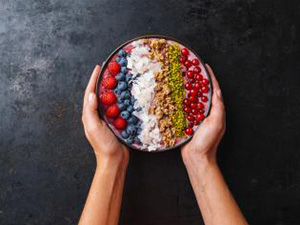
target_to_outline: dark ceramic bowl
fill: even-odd
[[[138,150],[146,152],[161,152],[171,150],[179,147],[185,144],[191,140],[193,136],[190,136],[185,139],[178,144],[175,145],[171,147],[167,147],[162,149],[158,149],[153,151],[148,151],[129,144],[121,137],[114,131],[113,127],[108,121],[105,116],[103,111],[100,106],[100,97],[99,99],[100,84],[102,80],[103,76],[103,74],[112,58],[117,54],[120,49],[132,42],[140,39],[151,38],[162,38],[164,39],[173,41],[178,43],[184,46],[192,52],[199,60],[203,67],[209,81],[209,85],[210,89],[208,93],[208,101],[206,109],[204,113],[205,117],[206,118],[210,112],[213,88],[211,78],[209,73],[205,65],[205,64],[199,55],[194,50],[184,43],[171,37],[160,35],[146,35],[138,37],[132,39],[125,42],[115,49],[103,63],[101,68],[100,75],[98,78],[96,88],[97,97],[99,104],[97,105],[99,105],[98,109],[100,117],[107,123],[109,128],[116,136],[120,142],[132,149]],[[200,127],[202,122],[197,126],[197,127],[194,132]]]

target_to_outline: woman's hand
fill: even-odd
[[[216,161],[216,153],[218,145],[224,134],[226,125],[225,116],[225,108],[224,106],[221,92],[220,87],[210,66],[206,64],[207,67],[212,79],[213,86],[213,90],[212,103],[211,110],[209,115],[203,122],[199,128],[194,135],[191,141],[183,147],[181,153],[185,164],[192,160],[197,160],[199,163],[199,160],[204,159],[214,162]]]
[[[99,117],[98,110],[97,112],[98,104],[97,97],[95,91],[97,79],[100,73],[100,67],[101,66],[97,65],[94,70],[92,74],[89,82],[86,88],[85,93],[83,107],[83,112],[82,119],[86,136],[92,147],[95,153],[98,163],[99,159],[111,159],[117,162],[128,164],[129,157],[129,153],[127,148],[117,140],[115,136],[107,126]]]

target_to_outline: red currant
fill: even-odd
[[[191,108],[187,107],[185,107],[184,110],[186,113],[191,113],[192,112]]]
[[[197,59],[193,59],[192,62],[194,66],[198,66],[199,64],[199,60]]]
[[[191,79],[194,79],[194,75],[193,71],[188,71],[187,73],[187,77]]]
[[[196,121],[200,123],[205,117],[203,113],[201,113],[196,116]]]
[[[190,60],[186,60],[188,61],[185,61],[184,65],[187,67],[191,67],[192,66],[192,62]]]
[[[207,96],[202,96],[201,99],[202,102],[207,102],[208,100]]]
[[[198,74],[195,76],[196,80],[201,81],[203,80],[203,76],[200,74]]]
[[[194,116],[190,115],[188,117],[187,115],[187,120],[190,121],[194,121],[195,120]]]
[[[202,97],[203,95],[204,94],[200,91],[198,91],[198,97]]]
[[[182,64],[187,60],[187,57],[183,56],[181,56],[180,59],[179,59]]]
[[[193,115],[197,115],[198,114],[198,110],[196,109],[192,109],[191,111]]]
[[[193,133],[193,129],[189,127],[185,129],[185,133],[188,135],[192,135]]]
[[[192,83],[186,83],[185,86],[186,91],[187,90],[191,90],[192,88]]]
[[[191,102],[196,102],[197,100],[197,98],[196,97],[191,95],[189,98]]]
[[[200,102],[197,103],[197,108],[200,110],[204,109],[204,104]]]
[[[189,50],[186,48],[184,48],[181,50],[181,54],[184,56],[188,56],[189,54]]]
[[[197,104],[199,103],[191,103],[191,105],[190,105],[192,109],[197,108]]]
[[[199,82],[195,82],[193,86],[195,89],[199,90],[201,88],[201,84]]]
[[[200,73],[201,72],[201,68],[199,66],[195,66],[194,71],[196,73]]]
[[[191,104],[191,100],[186,98],[187,99],[184,99],[183,103],[187,106],[189,106]]]
[[[209,83],[210,82],[206,79],[203,79],[201,83],[205,86],[207,86]]]
[[[208,93],[209,89],[208,86],[203,86],[201,89],[202,92],[204,93]]]
[[[196,119],[193,123],[193,125],[196,125],[194,126],[199,125],[200,121],[199,123]]]
[[[198,94],[198,90],[194,89],[191,89],[190,92],[191,96],[196,96]]]

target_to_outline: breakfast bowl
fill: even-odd
[[[97,82],[96,89],[99,105],[98,109],[100,117],[105,121],[110,129],[122,143],[133,149],[150,152],[160,152],[174,149],[188,142],[208,115],[211,107],[212,87],[211,78],[203,62],[196,52],[185,44],[173,38],[160,35],[147,35],[129,40],[118,47],[113,51],[102,66]]]

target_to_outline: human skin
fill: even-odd
[[[192,140],[181,149],[182,158],[185,165],[203,218],[206,225],[244,225],[248,224],[227,186],[218,166],[216,156],[218,146],[225,132],[226,126],[225,113],[225,109],[220,87],[210,66],[206,64],[207,67],[212,79],[213,87],[212,105],[210,114],[203,122],[193,137]]]
[[[96,83],[100,72],[100,66],[97,65],[92,74],[84,95],[83,112],[82,119],[84,126],[85,134],[95,153],[97,166],[87,200],[78,225],[114,225],[118,224],[124,184],[125,176],[129,159],[129,153],[127,148],[119,142],[107,126],[105,122],[100,119],[97,111],[98,103],[95,92]]]
[[[206,225],[241,225],[248,224],[242,214],[227,186],[218,167],[216,157],[217,147],[225,132],[225,109],[220,88],[211,68],[207,65],[213,84],[213,90],[212,105],[210,114],[203,122],[190,142],[181,149],[182,158],[187,170],[198,204]],[[126,172],[129,160],[129,152],[127,148],[119,142],[107,126],[99,117],[97,109],[98,104],[95,92],[95,87],[100,71],[100,66],[97,65],[92,74],[88,85],[85,92],[82,119],[86,136],[92,147],[95,153],[97,165],[96,170],[86,203],[78,225],[114,225],[118,224],[124,184]]]

